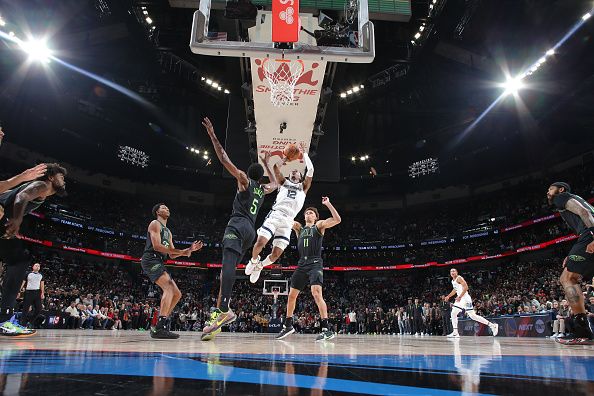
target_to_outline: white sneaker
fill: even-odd
[[[499,327],[499,325],[495,323],[489,325],[490,329],[491,329],[492,333],[493,336],[497,336]]]
[[[256,263],[250,275],[250,282],[252,283],[256,283],[258,280],[260,276],[262,270],[264,266],[260,263]]]
[[[260,264],[260,256],[258,256],[256,260],[250,259],[244,270],[246,276],[247,275],[251,275],[254,269],[259,262]]]
[[[460,338],[460,336],[457,331],[453,331],[453,332],[447,335],[447,338]]]

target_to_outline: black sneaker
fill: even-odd
[[[160,328],[152,327],[151,326],[150,333],[151,338],[158,339],[177,339],[179,338],[179,334],[174,333],[164,328]]]
[[[325,330],[317,336],[316,341],[323,341],[333,339],[336,335],[337,334],[330,330]]]
[[[283,327],[281,331],[275,338],[279,340],[280,340],[294,333],[295,333],[295,329],[293,326],[287,327],[284,324]]]

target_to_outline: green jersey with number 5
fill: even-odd
[[[264,188],[259,184],[253,180],[249,180],[249,185],[245,191],[237,191],[236,195],[233,202],[233,211],[230,218],[237,217],[248,219],[254,228],[257,215],[264,201]]]

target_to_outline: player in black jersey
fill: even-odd
[[[229,303],[236,274],[236,268],[246,251],[251,248],[256,237],[255,220],[264,200],[265,195],[275,191],[276,187],[275,178],[269,168],[270,153],[266,153],[261,159],[264,167],[258,163],[251,164],[246,173],[238,169],[231,161],[217,138],[211,121],[206,117],[202,124],[205,128],[213,144],[216,153],[219,160],[225,168],[237,180],[237,191],[233,203],[232,214],[224,233],[222,242],[223,252],[219,297],[216,310],[211,314],[211,318],[203,329],[202,340],[206,341],[210,340],[221,331],[221,327],[234,321],[237,317],[229,307]],[[261,182],[265,171],[271,183],[266,184]]]
[[[547,197],[550,204],[559,211],[561,216],[577,235],[578,239],[563,262],[564,269],[560,278],[560,282],[565,290],[566,298],[570,305],[573,313],[574,331],[572,335],[568,337],[555,339],[560,343],[568,345],[594,344],[594,335],[589,323],[583,295],[580,283],[582,276],[587,280],[594,275],[594,208],[586,201],[582,197],[572,194],[569,184],[562,182],[555,182],[548,189]]]
[[[8,321],[12,315],[20,285],[25,275],[25,270],[29,265],[31,259],[22,240],[17,237],[24,217],[43,204],[46,198],[52,195],[66,196],[66,184],[64,179],[67,173],[66,169],[55,163],[46,164],[46,174],[35,181],[25,183],[13,189],[0,194],[0,205],[4,210],[4,219],[0,220],[0,258],[6,269],[2,286],[2,301],[0,305],[0,322],[4,322],[0,326],[0,334],[9,335],[30,335],[30,333],[18,328]]]
[[[190,257],[192,253],[202,248],[202,242],[196,241],[189,248],[183,249],[176,249],[173,244],[172,232],[167,228],[167,222],[170,216],[169,208],[164,203],[159,203],[153,207],[152,214],[157,218],[149,224],[147,235],[147,239],[144,251],[141,260],[141,267],[150,280],[159,286],[162,290],[158,322],[155,327],[151,327],[150,334],[151,338],[168,339],[174,339],[179,338],[178,334],[172,333],[169,329],[169,316],[181,297],[181,293],[175,282],[165,268],[165,262],[168,256],[172,258],[176,258],[182,256]]]
[[[326,229],[336,226],[341,222],[341,217],[330,201],[329,197],[322,197],[322,204],[330,210],[332,217],[320,221],[317,209],[313,207],[306,208],[304,212],[305,223],[304,227],[298,222],[294,222],[293,228],[298,238],[299,261],[298,266],[291,278],[290,291],[288,297],[286,317],[285,322],[281,331],[276,338],[282,339],[295,332],[292,319],[297,297],[309,283],[312,294],[320,313],[322,330],[315,341],[328,340],[334,338],[336,333],[329,329],[327,307],[322,295],[323,277],[323,262],[321,258],[323,237]]]

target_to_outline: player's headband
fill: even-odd
[[[564,182],[555,182],[550,185],[555,186],[560,188],[563,187],[567,193],[571,192],[571,188],[569,184]]]

